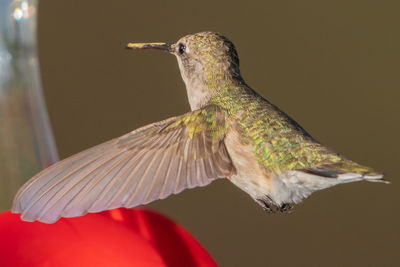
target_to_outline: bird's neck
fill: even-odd
[[[208,105],[212,97],[222,91],[229,91],[231,88],[235,88],[245,83],[240,75],[229,71],[218,71],[212,70],[208,71],[206,70],[199,75],[195,75],[185,80],[189,103],[192,110],[196,110],[205,106]]]

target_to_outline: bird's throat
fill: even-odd
[[[205,71],[200,75],[194,75],[190,77],[183,78],[185,82],[188,96],[189,103],[192,110],[196,110],[203,107],[207,105],[212,97],[216,94],[221,91],[226,91],[239,86],[244,83],[241,77],[234,76],[227,72],[219,72]]]

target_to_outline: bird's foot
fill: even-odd
[[[291,205],[287,203],[282,204],[279,208],[279,211],[286,214],[290,214],[293,213],[294,209],[295,208]]]
[[[256,200],[259,205],[263,208],[263,210],[269,213],[275,213],[276,211],[276,205],[272,200],[270,197],[267,196],[263,198],[260,198]]]
[[[257,199],[256,198],[257,203],[259,203],[266,212],[271,213],[281,212],[282,213],[288,214],[292,213],[294,209],[292,205],[287,203],[284,203],[281,205],[276,204],[270,197],[266,196],[265,197]]]

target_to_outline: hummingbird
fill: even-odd
[[[127,48],[132,50],[157,49],[175,55],[186,88],[191,112],[148,125],[67,158],[42,171],[26,182],[15,196],[12,211],[21,214],[22,220],[52,223],[63,217],[72,217],[122,207],[131,208],[178,193],[188,188],[207,185],[218,178],[226,178],[245,192],[268,212],[290,212],[293,205],[299,203],[313,192],[339,184],[359,181],[384,182],[382,174],[348,159],[318,142],[294,120],[247,85],[240,72],[238,54],[232,42],[222,35],[212,32],[201,32],[183,37],[173,44],[163,43],[128,43]]]

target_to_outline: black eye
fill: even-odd
[[[186,50],[186,46],[184,44],[180,43],[178,46],[178,51],[180,55],[184,54]]]

